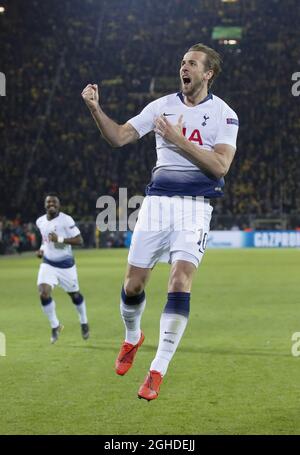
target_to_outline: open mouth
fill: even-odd
[[[184,86],[187,86],[191,81],[191,79],[187,76],[183,76],[182,79]]]

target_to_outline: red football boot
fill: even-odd
[[[151,370],[153,371],[149,371],[148,375],[146,377],[144,382],[140,388],[138,392],[138,397],[141,398],[148,400],[148,401],[156,399],[158,395],[163,378],[163,377],[160,372],[155,371]]]
[[[145,338],[143,332],[141,332],[141,334],[139,342],[135,345],[125,342],[124,341],[122,345],[119,353],[115,363],[115,369],[117,374],[119,375],[123,375],[127,373],[127,372],[131,367],[138,349],[142,344]]]

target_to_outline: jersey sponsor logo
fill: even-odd
[[[232,118],[227,118],[226,121],[227,124],[232,124],[238,126],[239,126],[239,124],[238,119]]]
[[[200,145],[204,145],[203,144],[200,132],[198,129],[194,129],[190,136],[189,136],[188,140],[192,142],[196,142]],[[186,129],[185,126],[182,130],[183,135],[186,137]]]
[[[54,248],[57,250],[62,250],[66,248],[67,246],[67,244],[61,243],[56,243],[58,242],[54,243]]]

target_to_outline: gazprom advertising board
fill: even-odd
[[[209,248],[300,248],[300,231],[253,231],[249,232],[239,231],[210,231],[207,246]]]

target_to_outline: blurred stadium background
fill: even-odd
[[[295,249],[208,250],[193,289],[192,317],[158,401],[145,407],[134,397],[157,345],[159,317],[164,300],[168,271],[167,264],[155,270],[148,290],[149,304],[143,320],[146,340],[131,374],[122,381],[113,372],[113,363],[124,333],[118,311],[119,287],[122,282],[126,260],[126,249],[108,250],[103,247],[121,247],[129,243],[128,233],[98,233],[95,224],[97,215],[96,202],[101,195],[113,195],[117,201],[119,188],[127,187],[129,197],[143,193],[155,161],[153,137],[147,137],[136,144],[113,150],[103,141],[79,94],[89,82],[99,83],[104,110],[117,121],[124,122],[139,111],[149,101],[177,89],[179,62],[184,51],[192,44],[202,42],[217,49],[223,57],[223,71],[211,91],[229,103],[239,116],[240,126],[237,154],[226,180],[225,198],[214,202],[213,230],[252,235],[262,230],[278,232],[277,246],[300,246],[299,156],[300,146],[299,97],[292,95],[292,74],[300,70],[300,9],[298,0],[63,0],[0,0],[0,72],[6,75],[6,96],[0,96],[0,277],[1,284],[0,329],[7,337],[7,356],[1,358],[0,434],[299,434],[299,362],[291,354],[291,335],[299,330],[299,250]],[[85,344],[80,338],[78,324],[66,294],[57,289],[58,311],[66,325],[61,341],[50,347],[47,322],[41,312],[35,285],[39,263],[32,253],[16,255],[39,247],[39,239],[34,222],[44,211],[42,198],[48,190],[60,193],[63,211],[73,216],[81,228],[87,250],[76,252],[81,288],[86,297],[91,326],[91,339]],[[257,246],[271,246],[272,238],[268,235],[257,239]]]
[[[0,174],[0,253],[36,249],[36,232],[33,222],[43,211],[43,194],[50,190],[60,192],[64,210],[80,223],[87,247],[124,245],[124,236],[106,235],[99,240],[95,227],[97,197],[106,194],[117,196],[119,187],[128,187],[128,196],[143,194],[155,161],[153,137],[149,136],[136,144],[113,150],[102,140],[80,96],[83,87],[90,82],[100,83],[102,103],[105,111],[117,121],[124,122],[139,111],[148,102],[178,88],[178,69],[181,56],[191,44],[201,41],[217,49],[223,56],[223,70],[212,91],[228,102],[239,115],[240,125],[237,154],[227,179],[225,197],[216,202],[211,229],[296,229],[300,227],[299,201],[299,141],[300,133],[299,100],[291,94],[292,74],[300,68],[299,45],[300,40],[299,21],[300,12],[298,0],[226,0],[164,0],[139,0],[0,1],[1,72],[6,75],[6,97],[1,97],[0,124],[1,149]]]

